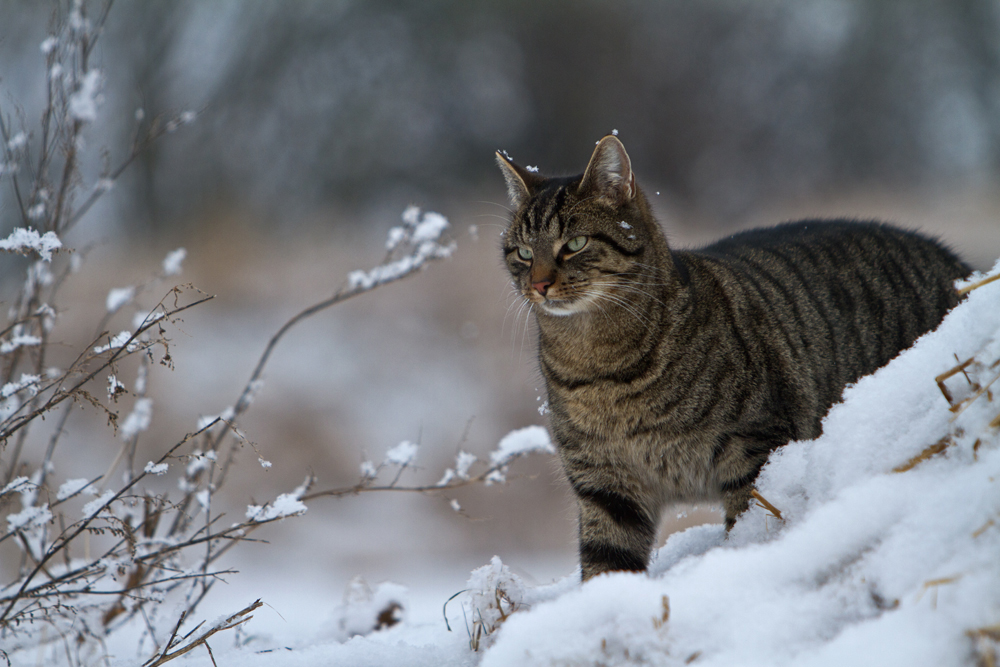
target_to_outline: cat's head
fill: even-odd
[[[497,161],[506,179],[509,197],[514,208],[511,224],[503,235],[503,252],[516,289],[545,313],[552,315],[574,315],[632,302],[636,293],[655,281],[655,247],[661,236],[644,197],[636,184],[629,157],[620,141],[614,136],[606,136],[598,144],[584,173],[573,178],[547,178],[517,165],[504,153],[497,152]]]

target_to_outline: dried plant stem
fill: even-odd
[[[945,450],[954,442],[951,436],[945,436],[935,443],[927,447],[919,454],[913,457],[906,462],[892,469],[894,473],[900,473],[908,471],[914,468],[920,463],[929,459]]]
[[[173,652],[169,650],[183,642],[201,626],[200,624],[190,633],[182,638],[179,642],[175,641],[177,633],[185,618],[186,613],[182,615],[174,629],[170,639],[164,646],[161,652],[142,665],[145,667],[156,667],[187,653],[201,645],[207,646],[207,640],[217,633],[237,627],[252,619],[251,613],[263,605],[259,599],[201,634]]]
[[[985,285],[1000,279],[1000,274],[991,276],[975,283],[962,288],[958,292],[959,296],[963,296],[974,290],[979,288]]]
[[[768,501],[754,488],[751,492],[752,497],[758,501],[762,507],[769,511],[774,517],[780,520],[783,520],[781,512],[772,504]]]

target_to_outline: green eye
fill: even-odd
[[[579,236],[572,239],[566,244],[566,248],[571,252],[576,252],[582,249],[586,245],[588,238],[585,236]]]
[[[517,252],[520,259],[527,261],[532,259],[532,252],[530,249],[521,247],[522,248],[518,248]]]

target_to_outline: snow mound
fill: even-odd
[[[851,386],[825,419],[823,436],[813,441],[792,443],[774,453],[758,481],[757,489],[782,515],[781,521],[759,503],[742,516],[727,540],[719,526],[701,526],[673,535],[655,557],[649,575],[620,573],[599,577],[566,594],[507,619],[481,665],[626,664],[695,665],[967,665],[983,629],[1000,622],[1000,400],[994,398],[1000,371],[1000,280],[972,291],[941,325],[881,370]]]

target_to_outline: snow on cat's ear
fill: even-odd
[[[496,151],[496,159],[506,181],[510,201],[514,208],[518,208],[533,194],[535,189],[544,181],[542,177],[515,164],[504,151]]]
[[[607,135],[599,142],[591,158],[579,187],[580,194],[591,192],[611,200],[616,204],[624,204],[635,196],[636,188],[634,176],[629,158],[622,143],[614,135]]]

